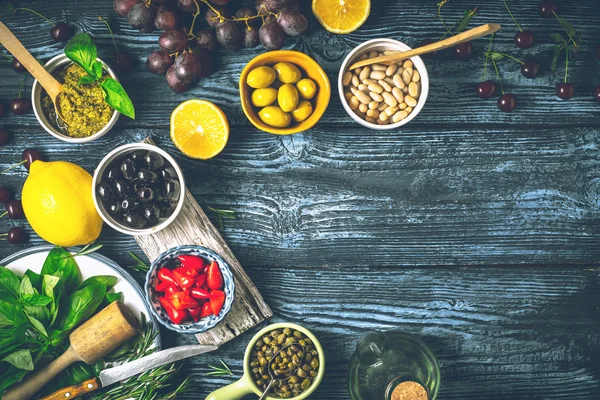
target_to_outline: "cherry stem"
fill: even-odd
[[[14,59],[14,58],[7,55],[3,53],[0,53],[1,55],[12,62]]]
[[[17,8],[13,9],[13,12],[16,13],[16,12],[21,10],[28,11],[37,15],[45,20],[53,26],[55,26],[55,24],[50,20],[41,14],[40,13],[28,8],[24,8],[20,7],[22,8]]]
[[[509,8],[505,0],[503,2],[508,12],[511,17],[511,18],[517,27],[521,32],[523,31],[522,29],[514,17]]]
[[[111,36],[117,54],[119,54],[119,50],[117,45],[115,39],[113,32],[110,26],[106,20],[101,16],[98,16],[98,19],[102,21],[106,26]]]
[[[523,65],[524,63],[523,61],[512,56],[508,54],[500,52],[494,52],[494,53],[502,55],[511,59]]]
[[[23,87],[25,82],[28,75],[27,71],[26,73],[25,71],[23,78],[21,82],[19,91],[18,96],[18,98],[21,98],[22,92]]]
[[[27,161],[25,160],[22,161],[13,165],[6,169],[2,171],[0,171],[0,174],[2,174],[15,168],[20,165],[24,164]]]
[[[568,75],[569,57],[569,50],[568,46],[565,46],[566,63],[565,64],[565,75],[564,82],[567,83],[568,79]]]
[[[494,36],[495,33],[492,33],[488,47],[488,49],[486,53],[484,53],[486,56],[482,78],[481,80],[483,81],[485,79],[489,57],[489,52],[490,52]]]
[[[566,29],[564,29],[563,23],[562,19],[558,16],[554,10],[552,12],[559,22],[563,28],[563,29],[575,47],[577,47],[577,43],[574,39],[569,33]]]
[[[490,58],[492,63],[494,66],[497,78],[500,85],[501,90],[503,95],[505,94],[502,83],[499,73],[499,71],[496,63],[494,59]]]
[[[442,7],[446,4],[448,0],[444,0],[439,3],[438,2],[437,16],[440,21],[445,29],[447,31],[446,32],[442,38],[442,39],[448,34],[452,34],[452,29],[456,24],[452,26],[453,27],[449,29],[445,23],[441,15],[441,11]]]
[[[9,213],[7,212],[9,211],[5,211],[4,213],[0,215],[0,218],[2,218]]]

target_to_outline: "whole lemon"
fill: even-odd
[[[29,175],[24,184],[22,191],[22,203],[25,215],[34,231],[43,239],[55,245],[67,247],[87,244],[96,240],[102,229],[103,221],[95,209],[92,197],[92,176],[82,168],[72,163],[60,161],[54,162],[45,162],[38,160],[31,163]]]

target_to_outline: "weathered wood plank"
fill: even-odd
[[[201,344],[211,344],[219,346],[272,316],[272,312],[225,241],[200,207],[189,190],[185,189],[185,201],[179,215],[169,226],[158,232],[149,235],[135,236],[136,241],[149,259],[153,261],[162,253],[176,246],[195,244],[211,249],[221,256],[230,266],[236,283],[234,302],[228,316],[211,330],[195,335]],[[146,138],[143,142],[156,145],[150,138]]]

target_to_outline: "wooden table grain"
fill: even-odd
[[[554,96],[554,85],[562,80],[563,66],[550,73],[551,44],[548,34],[561,31],[557,21],[539,17],[536,0],[509,0],[513,13],[522,26],[535,32],[536,44],[529,50],[518,50],[512,43],[516,29],[500,0],[451,0],[442,10],[447,22],[453,23],[468,9],[478,6],[481,14],[471,23],[499,22],[503,25],[493,48],[524,58],[536,58],[543,67],[535,81],[521,77],[518,64],[500,60],[504,89],[518,96],[519,107],[512,114],[499,113],[494,100],[483,101],[474,97],[474,86],[481,78],[486,39],[474,42],[474,56],[468,61],[456,61],[448,54],[426,62],[431,80],[430,96],[420,116],[398,131],[374,132],[358,126],[345,114],[335,90],[325,117],[313,130],[285,138],[256,131],[244,118],[237,94],[237,81],[242,67],[263,48],[215,54],[219,71],[183,95],[170,92],[163,78],[145,72],[145,56],[157,47],[157,33],[143,34],[131,29],[124,18],[116,18],[110,0],[20,1],[17,5],[32,7],[54,21],[66,20],[78,30],[89,32],[98,44],[101,58],[113,54],[111,39],[98,16],[111,17],[119,47],[132,53],[139,62],[132,73],[120,77],[136,105],[137,120],[122,118],[111,134],[87,145],[71,145],[58,141],[40,129],[33,114],[2,117],[0,125],[15,135],[10,144],[0,149],[0,169],[17,162],[24,147],[37,147],[51,160],[69,160],[92,171],[105,153],[122,144],[138,141],[149,136],[174,156],[183,168],[191,191],[201,206],[235,210],[238,218],[224,221],[221,232],[275,313],[271,321],[293,321],[309,327],[321,340],[327,352],[328,366],[324,381],[311,400],[348,399],[345,368],[359,334],[370,329],[399,329],[419,335],[433,348],[442,366],[442,385],[438,399],[598,399],[600,384],[600,105],[592,100],[592,88],[600,82],[600,62],[594,56],[593,47],[600,42],[600,6],[596,0],[559,0],[560,14],[583,32],[583,46],[570,65],[570,77],[576,88],[575,98],[565,103]],[[444,28],[434,18],[437,1],[373,0],[372,14],[364,27],[343,37],[326,33],[311,16],[310,33],[286,42],[286,48],[302,51],[317,59],[334,83],[343,57],[362,40],[388,36],[415,46],[423,39],[441,37]],[[191,97],[212,100],[226,112],[231,124],[231,138],[223,153],[210,161],[189,160],[174,148],[168,136],[169,114],[180,102]],[[184,373],[193,377],[194,390],[181,398],[198,399],[235,378],[207,377],[207,364],[225,360],[239,377],[242,372],[241,359],[252,331],[223,346],[218,352],[188,361]],[[44,61],[62,52],[62,45],[49,38],[49,25],[32,14],[13,15],[0,3],[0,16],[37,58]],[[99,240],[104,246],[101,252],[124,266],[131,264],[127,251],[141,253],[133,239],[105,228]],[[21,77],[12,71],[8,62],[0,60],[0,98],[5,101],[17,96]],[[0,184],[19,190],[27,174],[22,167],[0,175]],[[42,242],[28,227],[29,243],[19,245],[0,244],[0,257]],[[195,342],[194,338],[163,331],[166,346]],[[2,232],[23,221],[0,220]]]

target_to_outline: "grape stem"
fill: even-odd
[[[495,33],[492,33],[489,43],[488,47],[487,52],[484,53],[486,57],[484,65],[484,68],[482,76],[482,81],[485,79],[488,61],[489,59],[489,54],[491,50],[491,48],[494,36]]]
[[[106,20],[101,16],[97,17],[105,24],[110,34],[114,45],[116,50],[116,53],[119,54],[119,50],[117,45],[115,39],[113,32],[110,26]]]
[[[497,78],[503,95],[505,94],[502,83],[499,73],[499,71],[496,62],[491,58],[490,58],[492,63],[494,66]]]
[[[212,20],[217,20],[221,23],[228,21],[234,21],[232,22],[241,21],[245,21],[248,31],[252,30],[248,22],[248,21],[254,19],[261,18],[264,26],[265,22],[265,15],[273,16],[278,19],[279,13],[274,13],[266,9],[265,5],[261,3],[261,7],[267,13],[262,15],[258,14],[254,16],[238,18],[234,17],[230,18],[227,18],[222,15],[219,10],[214,7],[206,0],[199,0],[206,4],[216,15],[216,17],[213,17]],[[193,1],[197,4],[196,0]],[[192,26],[193,28],[193,21]]]
[[[196,7],[196,11],[193,15],[193,19],[188,33],[187,34],[187,35],[189,39],[196,38],[193,32],[194,32],[194,28],[197,17],[200,15],[201,9],[200,11],[200,6],[196,0],[193,0]]]
[[[503,2],[511,18],[517,27],[521,32],[523,31],[522,29],[514,17],[509,8],[505,0]]]
[[[17,8],[13,9],[13,13],[16,13],[17,11],[21,11],[21,10],[30,12],[35,14],[45,20],[53,26],[55,26],[55,24],[47,18],[41,14],[40,13],[28,8],[26,8],[20,7],[22,8]]]
[[[14,164],[8,168],[0,172],[0,174],[2,174],[11,170],[15,168],[20,165],[24,164],[27,161],[25,160],[22,161],[18,163]]]

